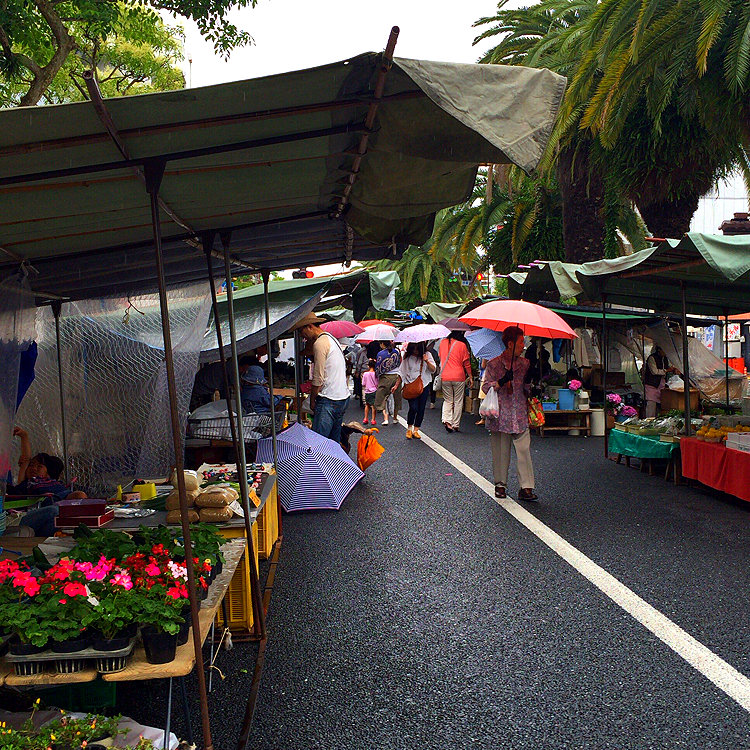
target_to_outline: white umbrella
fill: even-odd
[[[394,340],[396,343],[413,342],[423,342],[446,338],[452,332],[447,327],[440,324],[418,324],[407,328],[398,333]]]
[[[367,326],[363,333],[361,333],[355,337],[355,341],[363,343],[368,343],[374,341],[393,341],[398,333],[398,329],[389,325],[381,324]]]

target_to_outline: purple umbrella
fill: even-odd
[[[446,338],[450,334],[450,330],[446,327],[440,324],[419,324],[406,328],[399,332],[395,339],[395,343],[402,343],[423,342]]]
[[[337,339],[352,337],[364,332],[364,328],[352,322],[344,320],[337,320],[321,323],[320,328],[328,333]]]
[[[468,325],[457,318],[452,317],[439,321],[439,324],[444,326],[452,331],[468,331],[473,329]]]
[[[344,451],[340,445],[297,423],[279,435],[277,440],[278,452],[277,475],[280,502],[286,511],[321,509],[339,509],[345,498],[364,475]],[[258,440],[256,460],[260,462],[271,462],[273,458],[272,438]]]

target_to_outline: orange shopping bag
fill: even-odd
[[[358,442],[357,449],[357,463],[360,469],[364,471],[381,457],[384,451],[383,447],[377,440],[373,434],[368,435],[362,435]]]

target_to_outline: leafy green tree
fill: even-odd
[[[182,56],[179,40],[160,17],[158,11],[164,10],[195,21],[204,37],[211,41],[219,54],[227,56],[235,47],[251,43],[251,36],[227,21],[227,14],[231,8],[253,6],[256,0],[123,0],[119,2],[98,0],[4,0],[0,5],[0,93],[3,105],[34,105],[42,101],[66,101],[81,96],[80,79],[70,87],[66,81],[72,74],[74,82],[86,64],[94,64],[99,78],[106,82],[107,93],[135,93],[141,90],[176,88],[181,78],[175,64]]]

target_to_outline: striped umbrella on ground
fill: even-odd
[[[279,497],[281,504],[287,512],[302,510],[327,509],[339,509],[344,500],[364,475],[339,445],[299,424],[296,424],[277,436],[278,457],[277,472]],[[258,462],[273,462],[272,438],[258,440],[257,457]]]

